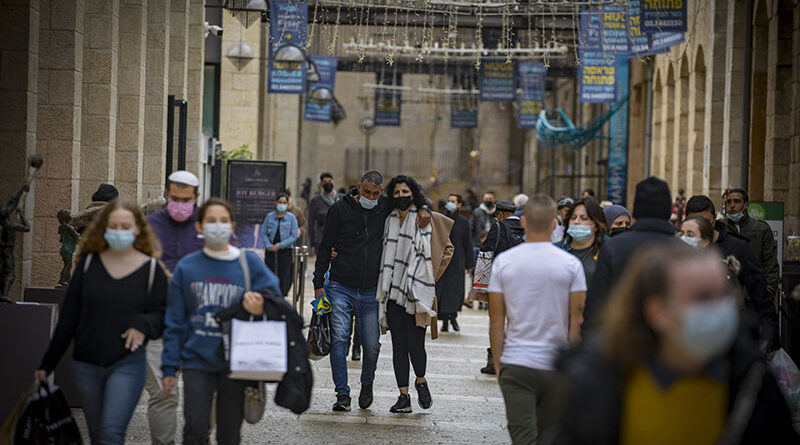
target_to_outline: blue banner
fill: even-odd
[[[636,57],[644,57],[649,55],[650,45],[650,40],[647,34],[642,31],[641,27],[640,4],[640,0],[630,0],[627,17],[629,44],[629,55]]]
[[[616,113],[610,118],[609,133],[608,178],[608,199],[616,204],[626,205],[627,191],[627,178],[628,104],[627,100]],[[619,56],[616,60],[615,83],[617,97],[621,98],[628,94],[629,80],[629,58]]]
[[[642,31],[646,33],[663,32],[685,32],[687,29],[687,0],[641,0],[640,4],[641,14],[641,25]]]
[[[305,70],[306,64],[302,57],[307,40],[308,16],[308,6],[306,2],[272,0],[270,4],[270,38],[268,68],[268,93],[304,94],[305,90]],[[292,60],[276,61],[275,58]]]
[[[580,14],[579,49],[585,51],[602,49],[602,24],[599,10],[582,10]]]
[[[316,67],[321,80],[310,85],[306,99],[304,119],[309,121],[326,122],[331,122],[333,103],[333,96],[335,84],[335,77],[338,63],[338,59],[335,57],[311,55],[310,60]],[[317,97],[314,91],[326,89],[330,92],[330,100],[324,100]]]
[[[595,52],[585,51],[581,53],[582,63],[579,70],[580,85],[579,96],[580,102],[587,103],[600,103],[613,102],[616,96],[614,87],[615,83],[615,57],[610,55],[606,55],[602,52]]]
[[[482,58],[480,85],[480,101],[506,102],[513,102],[515,99],[515,77],[514,62],[507,63],[507,58]]]
[[[377,88],[375,94],[375,107],[374,122],[376,126],[401,126],[401,108],[402,96],[400,90]],[[401,77],[401,73],[389,73],[384,76],[379,72],[377,75],[379,85],[396,86],[402,85]]]
[[[677,45],[685,41],[685,35],[683,32],[669,33],[666,32],[662,33],[656,33],[649,35],[650,43],[650,47],[649,54],[658,54],[668,52],[671,46]]]
[[[603,8],[601,15],[602,31],[602,48],[604,52],[610,52],[614,54],[627,54],[629,51],[629,40],[626,19],[626,10],[621,6],[607,6]]]
[[[535,129],[538,121],[538,117],[543,108],[546,85],[546,69],[543,63],[535,62],[519,62],[518,65],[520,87],[522,91],[520,101],[518,120],[518,129]]]
[[[460,128],[464,129],[477,128],[478,122],[478,100],[476,95],[470,94],[454,94],[451,98],[451,128]]]

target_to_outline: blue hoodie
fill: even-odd
[[[228,260],[220,260],[209,257],[202,250],[190,254],[181,259],[177,266],[170,282],[165,319],[166,328],[163,335],[164,349],[162,359],[162,370],[165,377],[175,376],[178,369],[189,369],[208,372],[222,372],[226,365],[221,351],[222,333],[214,318],[214,313],[240,302],[245,291],[244,275],[238,259]],[[251,289],[256,290],[270,288],[280,295],[279,282],[277,278],[253,252],[247,252],[246,257],[250,271]]]

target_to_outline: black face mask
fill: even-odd
[[[492,201],[484,201],[483,204],[489,209],[490,209],[494,207],[494,202]]]
[[[615,227],[617,228],[612,228],[609,233],[609,237],[613,237],[622,233],[626,232],[629,229],[625,227]]]
[[[325,192],[329,193],[333,190],[334,186],[333,183],[329,182],[323,184],[322,187]]]
[[[408,209],[412,203],[412,196],[405,196],[403,197],[399,197],[393,198],[393,206],[398,209],[403,211]]]

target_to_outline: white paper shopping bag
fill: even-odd
[[[230,356],[230,378],[235,379],[266,381],[280,381],[287,370],[287,327],[285,321],[246,321],[233,319],[231,329]]]

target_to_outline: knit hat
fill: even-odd
[[[109,202],[118,197],[119,193],[117,188],[110,184],[104,183],[99,186],[97,191],[93,194],[91,198],[93,202]]]
[[[634,202],[633,217],[637,219],[642,218],[655,218],[665,220],[669,220],[671,213],[671,195],[668,184],[664,181],[656,177],[652,176],[637,183]]]
[[[624,215],[630,218],[631,216],[627,209],[621,205],[614,204],[609,206],[603,210],[607,224],[610,227],[617,218]]]
[[[168,178],[169,182],[194,187],[199,187],[199,180],[193,173],[183,170],[172,172]]]

